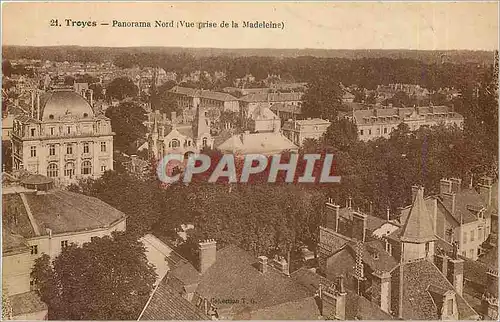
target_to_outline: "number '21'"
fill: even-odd
[[[51,19],[50,22],[50,26],[53,27],[59,26],[58,19]]]

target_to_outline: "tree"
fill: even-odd
[[[135,154],[136,150],[134,143],[140,138],[144,138],[147,131],[146,127],[143,123],[147,120],[144,109],[135,102],[131,101],[125,101],[116,106],[114,106],[107,109],[105,115],[110,118],[112,129],[116,134],[114,138],[114,145],[116,149],[128,154]]]
[[[342,118],[340,119],[334,119],[331,123],[326,132],[323,138],[326,144],[342,151],[346,151],[356,142],[358,137],[356,125],[347,119]]]
[[[338,80],[330,76],[323,76],[312,82],[303,97],[302,112],[306,117],[317,117],[332,120],[336,118],[338,110],[341,108],[342,104],[341,97],[342,99],[342,90]]]
[[[126,98],[132,98],[137,96],[139,92],[138,88],[130,78],[126,77],[119,77],[110,82],[106,89],[106,94],[108,99],[115,99],[122,100]]]
[[[49,307],[50,319],[65,320],[136,320],[151,293],[156,277],[155,268],[148,263],[144,245],[140,242],[126,234],[121,232],[113,232],[111,236],[96,238],[80,247],[73,244],[63,250],[51,265],[49,256],[45,254],[36,260],[31,275],[38,288],[41,298]]]
[[[170,116],[172,112],[180,113],[181,111],[178,106],[175,97],[168,91],[174,87],[176,83],[170,81],[161,85],[157,90],[153,90],[151,94],[151,102],[153,110],[159,110],[161,114],[162,112]]]
[[[68,75],[64,77],[64,83],[65,85],[69,85],[73,86],[74,85],[75,79],[73,76]]]

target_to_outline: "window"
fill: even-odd
[[[101,142],[100,144],[101,148],[101,152],[106,152],[106,142]]]
[[[371,135],[372,133],[371,129],[369,129],[369,131],[368,135]]]
[[[360,135],[363,136],[364,135],[364,131],[362,130],[360,130]]]
[[[32,137],[35,136],[35,129],[33,128],[30,129],[31,135]]]
[[[83,153],[89,153],[89,143],[85,142],[84,144],[83,142]]]
[[[101,172],[105,172],[107,167],[105,166],[107,165],[101,165]]]
[[[479,247],[477,250],[477,256],[480,256],[481,254],[481,250]]]
[[[69,125],[67,128],[67,134],[71,134],[71,128]]]
[[[453,311],[453,299],[448,299],[446,303],[447,303],[447,314],[448,316],[452,316],[454,314]]]
[[[70,155],[73,154],[73,149],[72,149],[73,147],[70,143],[69,145],[68,143],[67,148],[66,154]]]
[[[55,129],[56,128],[52,127],[50,129],[50,135],[54,135],[55,133]]]
[[[34,245],[30,246],[31,251],[31,255],[35,255],[38,254],[38,247],[37,245]]]
[[[202,140],[202,146],[205,147],[207,146],[207,139],[205,136]]]
[[[387,252],[391,255],[392,255],[392,245],[387,241],[389,240],[385,240],[385,248]]]
[[[50,156],[54,156],[55,154],[55,145],[50,145],[49,148],[49,154]]]
[[[67,247],[68,247],[68,242],[67,240],[63,240],[62,242],[61,240],[61,248],[63,249]]]
[[[466,244],[467,242],[467,232],[464,232],[463,235],[463,244]]]
[[[428,255],[430,246],[429,242],[428,241],[425,245],[425,249],[426,257]]]
[[[465,257],[466,257],[466,252],[464,251],[462,251],[462,256]]]
[[[470,233],[470,238],[471,242],[474,241],[475,237],[475,232],[473,229]]]
[[[176,148],[180,146],[180,144],[179,140],[175,139],[174,138],[171,142],[171,144],[170,144],[172,148]]]
[[[50,120],[54,119],[54,115],[52,114],[50,114],[49,117],[49,119],[52,119]]]
[[[36,148],[35,146],[31,146],[30,149],[30,153],[31,157],[36,157]]]
[[[56,163],[50,163],[47,168],[47,176],[50,177],[58,177],[58,167]]]
[[[88,117],[88,113],[84,113],[83,116],[84,118]]]
[[[87,175],[92,173],[92,165],[90,161],[84,161],[82,164],[82,174]]]
[[[74,163],[66,163],[64,171],[64,175],[71,178],[75,173],[74,167]]]
[[[387,134],[387,128],[384,128],[384,134]]]

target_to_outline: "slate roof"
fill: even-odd
[[[215,100],[224,101],[237,101],[237,98],[227,93],[221,92],[217,92],[205,90],[176,86],[169,91],[169,92],[183,95],[191,97],[198,97]]]
[[[55,190],[48,193],[42,194],[37,194],[29,193],[25,194],[28,203],[34,218],[40,228],[41,234],[46,234],[46,228],[50,228],[54,234],[60,233],[81,231],[108,227],[117,222],[126,218],[125,214],[116,209],[104,202],[96,198],[72,192],[59,190]]]
[[[423,194],[423,189],[419,189],[402,230],[400,237],[400,241],[406,242],[421,243],[436,240],[433,226],[433,222],[424,201]]]
[[[275,102],[297,101],[301,100],[304,93],[298,92],[294,92],[290,93],[254,93],[243,96],[238,100],[245,102],[251,103],[262,102],[268,102],[266,101]]]
[[[286,112],[294,114],[302,114],[302,111],[301,106],[294,105],[281,103],[275,103],[270,106],[271,111],[275,112],[277,114],[280,112]]]
[[[167,284],[167,277],[163,280],[162,280],[151,296],[149,302],[145,307],[139,320],[210,320],[210,318],[185,299],[177,292]]]
[[[297,151],[298,147],[287,138],[280,133],[268,132],[270,133],[259,133],[241,134],[234,135],[216,148],[224,152],[228,153],[247,154],[255,153],[260,154],[271,154],[280,153],[286,150]],[[243,140],[241,136],[245,136]]]
[[[446,291],[450,290],[454,291],[453,287],[447,279],[439,270],[435,265],[424,259],[413,262],[405,263],[403,267],[403,318],[407,320],[439,320],[439,315],[436,306],[428,290],[431,285],[442,289]],[[457,305],[459,312],[459,319],[466,320],[474,320],[479,316],[459,294],[456,294]]]
[[[35,232],[31,224],[23,203],[19,194],[2,194],[2,230],[7,233],[13,238],[2,239],[8,244],[4,244],[4,248],[10,244],[10,242],[15,242],[12,246],[17,244],[15,236],[21,236],[25,238],[35,237]]]

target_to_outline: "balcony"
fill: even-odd
[[[55,154],[57,155],[48,155],[47,160],[50,161],[58,161],[60,159],[59,155]]]
[[[73,153],[71,154],[65,154],[64,158],[66,162],[67,161],[70,160],[74,160],[76,159],[76,155]]]
[[[91,159],[93,157],[92,153],[88,152],[89,153],[82,153],[81,155],[82,159]]]

